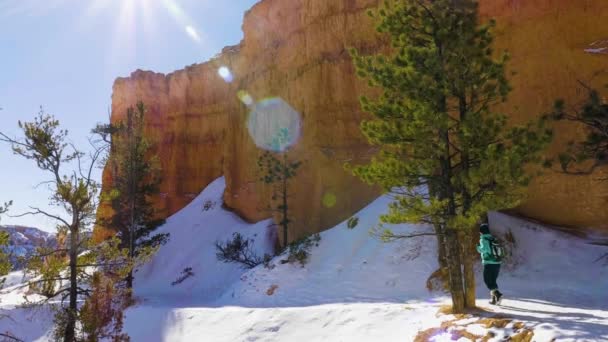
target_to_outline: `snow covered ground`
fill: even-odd
[[[525,327],[534,333],[533,341],[608,341],[608,267],[595,260],[606,251],[606,247],[589,245],[587,241],[498,213],[491,214],[491,228],[500,235],[509,234],[511,257],[503,268],[499,283],[506,297],[501,307],[491,307],[487,302],[488,293],[479,280],[478,304],[486,310],[482,317],[506,318],[513,321],[505,326],[490,328],[477,318],[436,315],[439,309],[449,303],[447,295],[426,290],[426,279],[437,267],[434,237],[428,237],[385,244],[370,236],[369,230],[386,209],[388,198],[380,198],[358,213],[359,223],[352,231],[343,223],[321,234],[322,239],[318,247],[313,247],[310,261],[303,267],[298,264],[281,264],[282,257],[274,258],[269,267],[260,266],[251,270],[243,270],[236,265],[218,263],[213,242],[228,240],[235,231],[255,240],[255,247],[260,255],[270,251],[273,237],[267,221],[249,225],[220,206],[225,181],[219,178],[188,206],[168,220],[160,230],[171,234],[170,240],[148,264],[136,274],[136,294],[141,302],[127,312],[126,329],[133,341],[375,341],[413,341],[419,332],[453,321],[451,330],[466,330],[470,336],[487,336],[489,331],[495,335],[490,341],[501,341]],[[27,341],[45,341],[52,321],[45,312],[35,314],[27,309],[12,310],[20,295],[10,288],[0,298],[2,307],[14,318],[0,320],[0,332],[9,331]],[[393,226],[396,231],[424,231],[430,227],[411,225]],[[191,268],[193,275],[174,285],[185,268]],[[430,337],[432,341],[450,341],[447,334],[437,333]],[[462,336],[459,341],[474,340]]]

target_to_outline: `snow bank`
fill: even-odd
[[[411,300],[430,299],[430,295],[426,289],[426,280],[438,267],[436,256],[436,242],[434,237],[426,237],[404,240],[386,244],[370,234],[370,229],[376,226],[380,214],[384,213],[389,202],[388,198],[384,197],[377,200],[355,215],[360,221],[354,229],[348,229],[346,222],[320,234],[321,238],[319,246],[312,248],[309,262],[303,267],[298,264],[281,264],[282,257],[275,258],[270,269],[263,267],[259,267],[244,274],[216,303],[223,305],[235,305],[259,307],[296,306],[303,306],[334,303],[403,303]],[[391,227],[395,233],[419,231],[427,231],[431,228],[423,225],[400,225]],[[271,297],[265,293],[273,286],[277,287]]]
[[[160,233],[170,233],[169,241],[162,247],[149,263],[144,266],[136,273],[135,284],[135,294],[145,300],[152,300],[175,303],[182,302],[194,305],[208,302],[220,296],[229,285],[238,280],[243,271],[238,265],[221,263],[217,261],[214,243],[218,241],[225,241],[231,238],[233,233],[238,232],[245,237],[255,240],[254,246],[259,255],[271,254],[273,241],[269,220],[254,224],[248,224],[232,213],[222,208],[222,196],[225,185],[224,177],[212,183],[195,199],[187,206],[167,220],[165,224],[156,231]],[[192,268],[193,276],[176,285],[172,285],[180,276],[185,268]]]

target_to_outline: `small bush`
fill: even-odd
[[[215,243],[217,260],[227,263],[234,263],[241,264],[241,268],[250,269],[264,263],[267,259],[269,263],[270,256],[265,255],[263,258],[257,255],[252,248],[254,241],[253,239],[246,239],[239,233],[233,233],[233,237],[232,240],[227,240],[224,244],[218,241]]]
[[[271,270],[275,268],[275,265],[271,263],[273,256],[269,254],[265,254],[264,257],[263,264],[265,268]]]
[[[185,280],[193,276],[194,276],[194,272],[193,272],[191,267],[186,267],[188,268],[183,269],[180,276],[174,281],[170,284],[173,286],[180,284]]]
[[[352,217],[348,219],[347,224],[348,229],[353,229],[357,226],[359,222],[359,218],[357,217]]]
[[[292,263],[299,262],[301,266],[304,266],[307,262],[310,255],[310,251],[313,246],[318,247],[321,237],[318,233],[303,238],[295,241],[288,245],[288,258],[282,262],[285,263]]]
[[[207,200],[203,205],[203,211],[208,211],[215,208],[216,204],[217,203],[211,200]]]
[[[78,314],[80,321],[84,339],[76,339],[79,341],[99,341],[130,342],[129,336],[123,332],[124,320],[124,312],[129,305],[131,296],[130,290],[119,287],[115,280],[105,276],[99,272],[94,274],[91,283],[92,294],[85,301]],[[60,325],[63,328],[58,331],[61,335],[65,327],[64,323]],[[61,323],[61,319],[57,322]]]

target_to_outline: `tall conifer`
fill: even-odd
[[[377,184],[397,196],[382,219],[382,223],[426,222],[435,226],[448,271],[454,311],[461,312],[467,307],[475,307],[475,292],[471,235],[476,224],[487,211],[514,207],[518,204],[531,177],[524,169],[526,165],[540,161],[540,153],[550,139],[550,132],[544,129],[542,120],[515,127],[507,116],[496,111],[495,105],[505,101],[510,89],[505,70],[508,57],[504,54],[496,58],[492,48],[492,23],[479,25],[477,2],[472,0],[389,0],[380,8],[369,13],[378,23],[377,30],[389,36],[392,44],[391,55],[361,56],[356,50],[352,52],[358,75],[368,80],[370,86],[380,88],[382,94],[375,98],[362,97],[362,108],[373,115],[373,119],[363,122],[360,128],[371,144],[379,146],[380,151],[369,164],[353,167],[354,174],[372,184]],[[383,237],[390,239],[403,237],[386,230]]]
[[[151,197],[159,195],[160,189],[161,176],[158,158],[150,152],[151,145],[144,134],[144,118],[146,109],[143,103],[139,101],[135,108],[131,107],[127,111],[125,120],[116,124],[97,128],[97,132],[105,132],[111,134],[111,151],[107,162],[113,178],[112,188],[103,196],[104,200],[109,201],[113,210],[113,215],[101,225],[114,231],[121,242],[121,248],[128,249],[130,260],[143,260],[168,238],[168,234],[153,234],[153,231],[165,221],[158,218],[158,214],[151,201]],[[131,289],[133,285],[133,269],[126,277],[126,286]]]

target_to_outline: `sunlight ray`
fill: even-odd
[[[111,42],[111,49],[109,57],[109,63],[114,64],[120,59],[126,59],[130,60],[135,58],[136,48],[135,44],[136,32],[136,5],[134,1],[124,1],[123,5],[121,6],[119,15],[114,30]]]
[[[202,36],[200,31],[196,29],[194,23],[184,11],[178,4],[175,0],[161,0],[164,7],[171,15],[176,22],[179,26],[184,28],[184,32],[196,43],[208,42],[208,39],[204,36]]]

